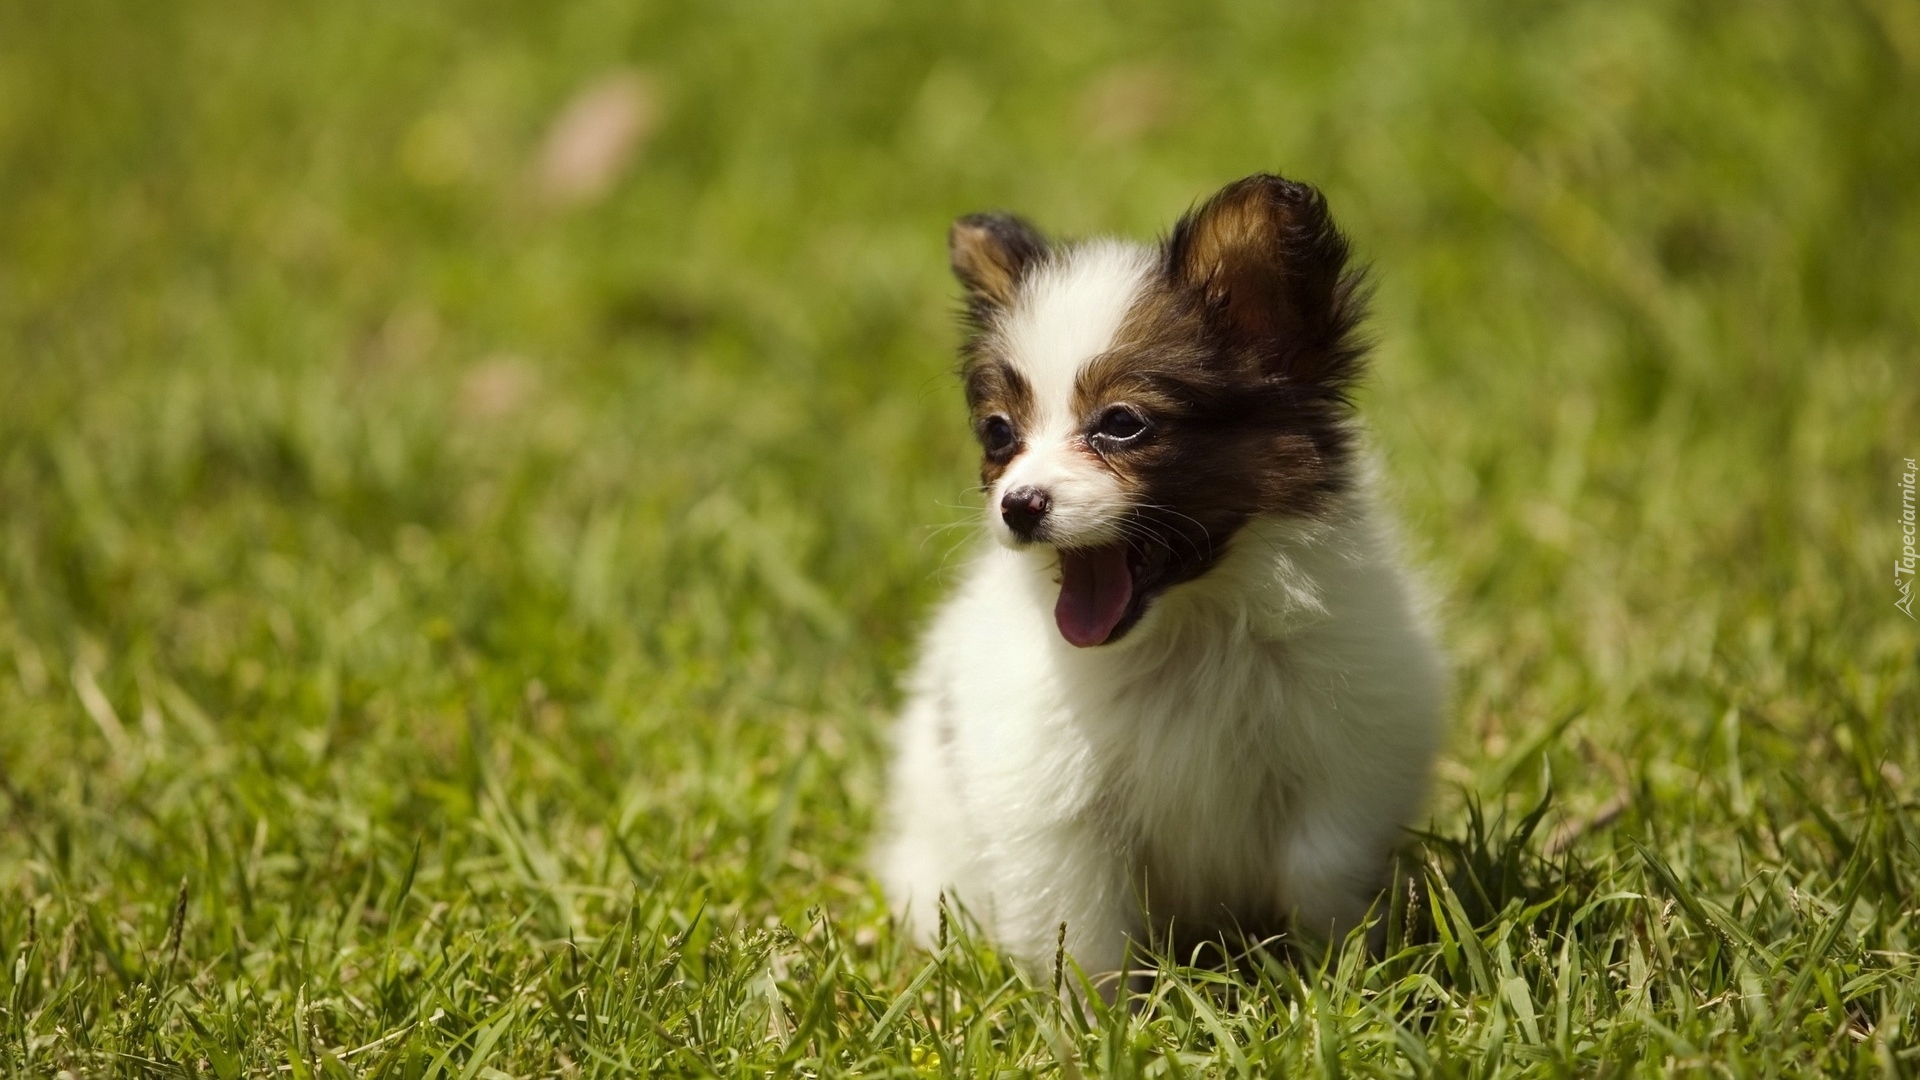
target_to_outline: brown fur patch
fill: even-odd
[[[1332,220],[1323,196],[1312,186],[1261,173],[1231,184],[1177,224],[1165,247],[1168,275],[1201,297],[1211,324],[1239,350],[1258,360],[1267,373],[1298,386],[1341,395],[1356,377],[1365,346],[1355,337],[1365,306],[1364,273],[1348,270],[1349,247]]]
[[[949,252],[952,271],[968,290],[970,311],[978,322],[990,309],[1005,309],[1014,302],[1021,281],[1035,264],[1045,259],[1049,248],[1040,233],[1025,221],[1011,214],[986,213],[969,215],[956,221],[949,231]]]
[[[1211,567],[1243,524],[1257,514],[1310,515],[1322,511],[1350,480],[1347,391],[1363,350],[1352,338],[1362,312],[1359,276],[1346,270],[1347,249],[1314,190],[1271,177],[1254,177],[1231,186],[1181,222],[1164,247],[1162,270],[1136,299],[1109,350],[1088,363],[1077,378],[1073,408],[1085,421],[1087,440],[1136,505],[1132,535],[1145,554],[1146,573],[1156,590],[1199,575]],[[1097,434],[1101,416],[1117,403],[1132,406],[1152,425],[1149,436],[1120,444]]]
[[[1010,447],[998,453],[983,451],[981,473],[982,487],[990,487],[1024,447],[1025,434],[1035,421],[1033,396],[1026,378],[992,350],[984,339],[975,343],[962,372],[974,432],[985,446],[984,427],[995,416],[1004,417],[1012,425],[1014,440]]]
[[[972,427],[983,448],[981,475],[983,488],[990,486],[1024,447],[1024,436],[1035,419],[1031,390],[1025,378],[998,352],[992,327],[997,317],[1015,302],[1022,281],[1053,254],[1044,237],[1032,225],[1014,215],[983,212],[958,219],[949,231],[949,252],[953,271],[966,290],[967,335],[961,349],[961,375],[972,417]],[[1013,426],[1013,444],[997,452],[987,449],[986,427],[993,416],[1003,417]]]

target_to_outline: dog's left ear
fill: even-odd
[[[949,252],[953,273],[966,288],[969,310],[977,320],[991,311],[1011,306],[1022,278],[1046,257],[1049,248],[1044,238],[1032,225],[1017,216],[1000,213],[975,213],[956,220],[949,233]]]
[[[1267,373],[1337,392],[1357,377],[1363,346],[1355,337],[1366,306],[1363,273],[1347,270],[1349,247],[1332,220],[1322,194],[1312,186],[1261,173],[1230,184],[1179,221],[1167,243],[1168,270],[1175,280],[1200,293],[1207,311],[1237,343],[1257,356]]]

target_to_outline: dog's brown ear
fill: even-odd
[[[1200,294],[1208,312],[1236,343],[1254,352],[1268,373],[1337,393],[1355,378],[1364,346],[1355,338],[1365,307],[1364,273],[1347,270],[1349,247],[1333,222],[1322,195],[1312,186],[1261,173],[1230,184],[1178,223],[1166,245],[1169,275]]]
[[[957,219],[949,232],[949,251],[953,272],[967,290],[969,309],[978,318],[1011,304],[1022,278],[1048,254],[1046,239],[1030,223],[1010,214],[978,213]]]

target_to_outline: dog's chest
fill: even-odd
[[[1159,898],[1156,907],[1179,908],[1204,896],[1209,903],[1271,896],[1277,888],[1278,853],[1300,785],[1303,756],[1299,727],[1304,721],[1305,699],[1288,686],[1285,656],[1278,648],[1239,642],[1211,642],[1187,655],[1173,655],[1115,685],[1097,706],[1100,714],[1084,716],[1099,766],[1101,796],[1096,804],[1114,835],[1126,845]]]

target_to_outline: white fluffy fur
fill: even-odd
[[[886,833],[877,866],[896,911],[924,944],[933,934],[942,893],[961,903],[999,945],[1032,966],[1049,963],[1063,921],[1070,955],[1093,976],[1118,971],[1128,942],[1154,923],[1232,924],[1234,912],[1291,911],[1304,929],[1341,932],[1361,918],[1384,882],[1392,849],[1421,804],[1438,735],[1444,668],[1365,481],[1335,510],[1311,520],[1261,519],[1248,524],[1210,573],[1164,592],[1119,643],[1079,650],[1061,638],[1052,614],[1058,590],[1057,554],[1048,546],[985,545],[929,629],[898,728]],[[1000,486],[1043,481],[1054,490],[1055,513],[1080,513],[1075,532],[1100,537],[1123,506],[1117,489],[1101,490],[1097,468],[1065,452],[1074,372],[1106,347],[1151,264],[1147,250],[1109,243],[1086,249],[1027,285],[999,331],[1049,419]],[[990,532],[1009,540],[992,511]]]

